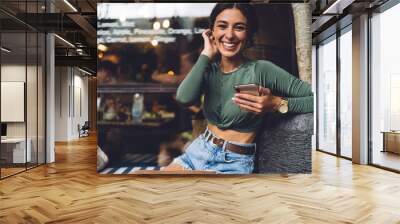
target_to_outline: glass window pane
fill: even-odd
[[[2,113],[15,115],[21,112],[16,120],[6,119],[2,116],[2,137],[0,165],[1,169],[1,178],[5,177],[35,166],[39,163],[44,163],[45,159],[45,150],[44,146],[45,134],[45,78],[44,74],[45,54],[45,35],[30,27],[10,16],[0,12],[0,43],[2,48],[0,64],[1,66],[1,78],[2,86],[2,107],[0,108]],[[30,20],[40,18],[35,15],[37,13],[44,13],[45,7],[45,0],[31,1],[18,1],[4,0],[0,2],[0,7],[20,18]],[[3,97],[7,95],[6,99],[13,103],[7,103],[14,106],[19,105],[21,109],[17,110],[4,105],[6,102]],[[22,83],[22,88],[17,86]],[[38,21],[30,21],[34,23]],[[10,91],[14,91],[11,95]]]
[[[7,51],[1,50],[1,114],[2,112],[1,123],[6,125],[6,133],[4,133],[1,142],[1,154],[2,178],[25,170],[25,162],[30,159],[29,145],[26,144],[26,121],[24,117],[25,104],[24,102],[26,86],[26,45],[25,41],[26,36],[26,32],[3,32],[1,35],[1,44],[3,48],[8,49]],[[26,150],[26,146],[28,146],[28,151]]]
[[[372,100],[371,98],[372,109],[371,113],[372,117],[372,163],[393,169],[400,170],[400,107],[399,103],[400,87],[400,64],[398,58],[398,52],[400,52],[400,30],[393,27],[398,27],[398,21],[400,21],[400,3],[390,9],[379,14],[374,15],[371,20],[372,30],[372,78],[371,82],[372,88]]]
[[[352,35],[351,30],[341,35],[340,40],[340,98],[340,110],[341,132],[341,145],[340,149],[341,151],[341,155],[347,157],[352,158]]]
[[[336,41],[335,37],[332,37],[332,40],[319,46],[318,51],[318,148],[321,150],[333,153],[336,153]]]

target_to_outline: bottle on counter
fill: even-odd
[[[133,99],[132,114],[132,118],[133,122],[140,122],[142,121],[142,117],[144,110],[144,98],[142,94],[138,93],[136,93],[135,95],[134,93]]]

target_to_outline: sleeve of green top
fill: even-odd
[[[281,96],[287,98],[288,102],[288,106],[289,112],[298,113],[308,113],[313,112],[313,106],[314,98],[311,86],[307,83],[295,77],[283,69],[276,65],[268,61],[258,61],[255,69],[257,74],[259,74],[262,85],[272,90],[272,94]]]
[[[202,94],[203,86],[204,75],[211,60],[205,55],[200,55],[197,61],[189,73],[178,87],[176,98],[177,102],[182,104],[186,106],[190,106],[198,102]]]

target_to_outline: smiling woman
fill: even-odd
[[[247,59],[243,54],[243,50],[251,44],[253,36],[257,29],[257,24],[254,10],[250,4],[230,3],[228,4],[217,4],[212,11],[210,17],[210,29],[203,32],[204,48],[198,60],[179,87],[176,98],[179,103],[188,106],[195,104],[204,92],[204,114],[208,123],[206,131],[196,139],[186,149],[185,153],[178,157],[168,166],[164,170],[168,171],[179,170],[212,170],[218,173],[247,174],[252,172],[254,168],[254,157],[256,149],[255,140],[258,131],[263,119],[263,114],[267,112],[280,112],[307,113],[313,111],[313,95],[310,85],[296,78],[271,62],[262,60],[254,61]],[[243,93],[235,93],[234,87],[242,84],[255,84],[259,86],[260,96],[256,96]]]

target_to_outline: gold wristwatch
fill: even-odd
[[[288,103],[287,99],[283,98],[282,99],[278,107],[277,111],[282,114],[284,114],[288,112]]]

